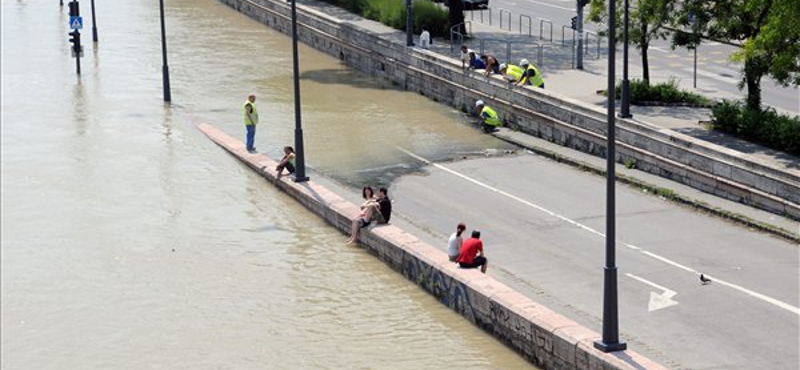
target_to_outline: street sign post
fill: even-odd
[[[73,30],[78,30],[83,28],[83,20],[81,16],[70,16],[69,23],[70,28]]]

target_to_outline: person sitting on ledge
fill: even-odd
[[[388,196],[388,190],[385,188],[380,188],[377,199],[373,201],[367,200],[362,206],[362,213],[354,219],[352,221],[350,238],[346,242],[349,244],[355,243],[358,237],[359,230],[370,225],[373,220],[378,224],[385,224],[389,222],[391,216],[392,208],[391,201]]]
[[[473,229],[471,237],[463,242],[460,252],[457,258],[457,262],[461,268],[474,268],[481,267],[481,272],[486,273],[487,266],[488,262],[483,251],[483,244],[480,238],[480,231]]]

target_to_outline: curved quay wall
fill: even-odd
[[[508,126],[577,150],[604,157],[607,125],[604,111],[559,94],[537,89],[508,89],[506,83],[498,78],[483,78],[474,73],[464,73],[454,59],[429,51],[407,47],[402,43],[383,38],[377,33],[329,16],[311,7],[298,6],[298,36],[300,40],[319,50],[340,58],[351,67],[392,81],[405,88],[466,111],[477,98],[490,102],[498,111]],[[712,194],[770,211],[774,213],[800,219],[800,177],[741,157],[734,151],[669,130],[623,119],[617,119],[617,161],[634,160],[637,168],[687,185]],[[291,33],[290,7],[284,1],[256,0],[218,0],[267,25],[287,34]]]
[[[532,363],[546,370],[665,370],[662,366],[630,350],[608,353],[594,349],[593,343],[601,338],[599,334],[581,326],[520,294],[491,277],[474,269],[458,269],[444,253],[393,225],[389,224],[364,229],[359,238],[361,245],[392,268],[436,297],[444,304],[521,354]],[[350,230],[350,219],[360,213],[359,207],[312,181],[296,184],[287,175],[275,185],[345,234]],[[271,182],[275,180],[275,161],[262,154],[249,154],[241,142],[207,124],[202,124],[197,127],[213,141]]]

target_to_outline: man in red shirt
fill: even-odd
[[[476,230],[473,230],[470,238],[464,241],[457,259],[458,264],[462,268],[474,268],[481,267],[481,272],[485,274],[487,267],[487,260],[484,254],[482,241],[480,239],[480,231]]]

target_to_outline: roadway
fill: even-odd
[[[710,369],[796,369],[800,361],[798,338],[800,331],[800,254],[797,245],[683,208],[628,187],[617,186],[617,263],[619,267],[620,335],[634,349],[671,368]],[[446,238],[460,220],[482,231],[490,266],[488,273],[562,314],[600,332],[605,222],[605,179],[530,154],[429,164],[419,176],[403,176],[391,185],[397,216],[395,222],[444,250]],[[701,272],[715,280],[710,285],[701,285],[698,277]],[[408,161],[425,163],[427,159],[408,151]]]
[[[680,81],[681,87],[712,97],[717,96],[730,99],[743,99],[746,94],[738,88],[742,67],[740,63],[730,61],[730,56],[738,49],[733,46],[705,40],[698,49],[697,58],[697,89],[693,88],[694,64],[694,53],[686,48],[671,50],[669,40],[655,40],[649,50],[649,57],[651,80],[658,82],[674,77]],[[510,21],[512,32],[519,33],[521,20],[523,32],[528,33],[529,23],[526,17],[520,19],[520,15],[528,15],[532,21],[531,29],[534,35],[538,37],[540,26],[538,18],[550,19],[553,29],[553,43],[561,46],[561,37],[562,25],[570,25],[570,19],[576,15],[575,0],[490,0],[493,27],[500,31],[500,13],[503,8],[503,28],[508,29]],[[795,87],[782,87],[769,77],[764,77],[762,81],[762,100],[764,104],[794,115],[800,114],[800,90]],[[629,56],[630,78],[641,78],[641,57],[638,49],[631,47]],[[604,72],[606,55],[602,49],[600,62],[592,64],[593,56],[587,57],[587,69]],[[549,68],[570,68],[571,64],[561,58],[561,62],[555,65],[551,63],[544,69],[545,78]],[[473,24],[480,23],[480,12],[468,12],[464,14]],[[584,29],[595,32],[603,29],[599,24],[584,22]],[[617,58],[617,69],[618,79],[622,74],[622,52],[618,49]],[[549,26],[545,22],[542,35],[549,39]],[[484,24],[488,25],[489,12],[484,12]],[[558,52],[546,48],[544,53],[557,54]],[[596,49],[596,41],[592,39],[592,52]],[[607,41],[601,44],[601,49],[607,48]],[[567,40],[572,39],[568,33]]]

